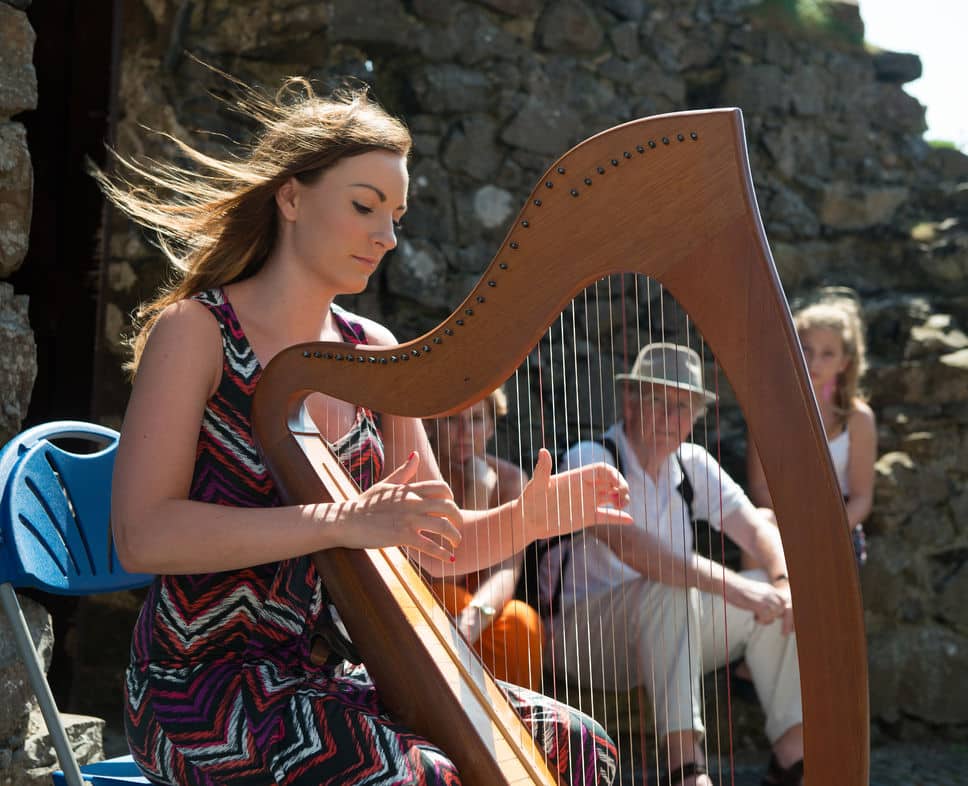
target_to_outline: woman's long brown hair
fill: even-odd
[[[132,375],[136,372],[148,334],[162,311],[171,304],[203,290],[245,279],[258,271],[273,248],[277,230],[275,193],[291,176],[309,185],[341,159],[374,150],[385,150],[408,156],[412,140],[405,125],[382,109],[363,88],[343,88],[324,98],[316,94],[308,79],[289,77],[274,96],[264,94],[223,73],[236,87],[233,108],[258,123],[259,131],[237,154],[219,158],[205,154],[183,140],[164,134],[198,169],[156,161],[142,162],[114,153],[121,173],[111,175],[92,166],[92,173],[108,199],[134,221],[152,231],[175,272],[168,284],[135,311],[130,360],[125,367]]]

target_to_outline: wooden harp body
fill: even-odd
[[[869,742],[866,652],[859,585],[841,495],[787,305],[771,257],[754,196],[740,110],[724,109],[670,114],[633,121],[591,137],[558,160],[536,186],[477,287],[443,324],[420,338],[389,349],[324,343],[298,345],[279,354],[266,368],[255,395],[252,425],[268,465],[289,502],[305,503],[354,493],[317,434],[301,430],[296,415],[308,393],[318,391],[383,412],[425,418],[455,412],[478,400],[509,378],[555,317],[581,289],[604,276],[624,272],[645,274],[661,283],[691,316],[732,386],[757,445],[780,524],[794,596],[804,718],[806,783],[867,786]],[[397,549],[370,552],[334,550],[317,555],[317,565],[389,708],[453,756],[466,783],[555,783],[542,765],[507,763],[515,747],[522,746],[530,763],[536,756],[526,730],[493,699],[501,693],[463,654],[449,650],[463,644]],[[456,679],[444,701],[442,682]],[[465,699],[477,702],[468,712],[459,706]]]

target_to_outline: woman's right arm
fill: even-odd
[[[334,546],[361,547],[408,545],[445,559],[451,551],[427,541],[419,531],[435,531],[454,544],[461,539],[453,523],[460,519],[455,506],[432,483],[399,487],[417,471],[415,459],[353,502],[265,508],[238,508],[188,500],[200,427],[206,403],[220,380],[222,361],[220,331],[214,319],[201,304],[185,300],[166,309],[153,328],[143,353],[128,406],[115,464],[112,498],[112,529],[121,562],[129,571],[170,574],[201,573],[236,569],[303,555]]]

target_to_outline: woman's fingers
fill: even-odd
[[[547,487],[550,483],[552,464],[551,453],[546,449],[541,447],[532,477],[532,482],[543,488]]]
[[[614,507],[606,506],[599,506],[596,510],[596,523],[605,524],[631,525],[635,523],[631,515],[623,510]]]
[[[382,479],[381,483],[392,484],[405,484],[410,480],[415,477],[419,464],[419,454],[414,450],[405,462]]]

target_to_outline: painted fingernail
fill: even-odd
[[[416,455],[416,451],[411,451],[408,457],[408,461],[413,460]]]
[[[450,555],[450,561],[451,563],[455,563],[456,561],[456,556],[454,555]]]

